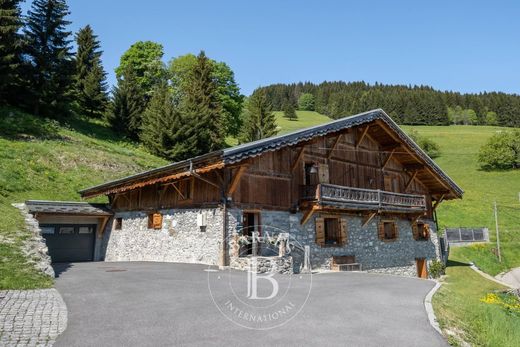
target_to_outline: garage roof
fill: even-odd
[[[108,216],[113,214],[106,204],[82,202],[74,202],[34,200],[27,200],[25,203],[30,213],[48,213],[53,214],[76,215]]]

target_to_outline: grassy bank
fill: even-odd
[[[77,120],[64,127],[52,121],[46,121],[9,109],[0,109],[0,276],[0,289],[15,288],[34,288],[52,286],[52,280],[38,273],[28,264],[25,256],[21,251],[21,245],[28,235],[24,228],[23,220],[18,210],[10,205],[14,202],[22,202],[29,199],[79,200],[78,190],[99,183],[150,168],[163,165],[165,161],[149,154],[136,145],[123,141],[102,123]]]
[[[443,285],[433,297],[433,304],[434,310],[443,331],[452,345],[460,345],[462,340],[476,346],[492,346],[503,347],[520,345],[520,306],[515,308],[515,302],[518,306],[518,300],[509,295],[499,294],[504,288],[494,282],[485,279],[471,269],[465,260],[465,256],[461,252],[461,248],[452,249]]]

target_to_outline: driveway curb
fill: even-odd
[[[433,296],[441,286],[442,285],[440,282],[436,281],[435,280],[436,284],[425,297],[424,304],[428,317],[430,324],[442,337],[443,335],[439,325],[434,312],[431,300]]]

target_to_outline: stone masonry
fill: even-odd
[[[122,218],[122,230],[114,230],[113,225],[108,225],[104,235],[105,261],[155,261],[176,262],[197,263],[217,265],[219,257],[222,236],[223,214],[221,208],[207,208],[205,209],[171,209],[158,211],[163,215],[162,229],[158,230],[148,228],[148,213],[135,211],[129,212],[117,212],[113,218]],[[201,227],[197,221],[203,221],[206,225]]]
[[[355,215],[344,215],[340,217],[347,219],[347,227],[348,241],[346,245],[341,247],[322,247],[315,243],[315,216],[304,225],[300,225],[301,213],[292,214],[288,212],[276,211],[261,211],[261,222],[263,226],[268,226],[290,234],[302,247],[306,245],[310,246],[310,256],[312,269],[330,269],[330,264],[333,256],[355,255],[356,262],[362,264],[362,269],[371,272],[380,272],[416,277],[417,273],[415,262],[415,258],[424,258],[430,261],[439,258],[438,239],[435,230],[435,224],[431,221],[426,221],[430,226],[430,240],[424,241],[416,241],[413,237],[411,223],[408,219],[396,219],[398,230],[398,239],[390,242],[381,241],[378,237],[378,228],[379,218],[375,217],[368,225],[362,228],[363,218]],[[238,209],[229,210],[230,216],[228,226],[228,234],[240,232],[241,226],[239,221],[242,211]],[[292,254],[294,262],[298,261],[298,250]]]
[[[0,346],[52,346],[56,338],[66,329],[67,323],[67,309],[65,303],[56,289],[41,289],[37,290],[16,290],[0,291]]]

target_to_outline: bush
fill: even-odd
[[[314,111],[315,109],[315,99],[313,95],[309,93],[305,93],[301,94],[298,100],[298,109],[304,111]]]
[[[516,169],[520,168],[520,130],[516,130],[512,131],[500,132],[492,136],[485,145],[480,148],[478,159],[484,169]]]
[[[429,273],[432,278],[439,278],[443,273],[444,275],[445,267],[445,266],[441,261],[437,260],[433,260],[430,265],[429,268]]]
[[[440,149],[437,143],[432,140],[429,138],[421,136],[416,130],[412,130],[409,134],[409,135],[416,144],[431,158],[436,158],[441,155],[440,154]]]

